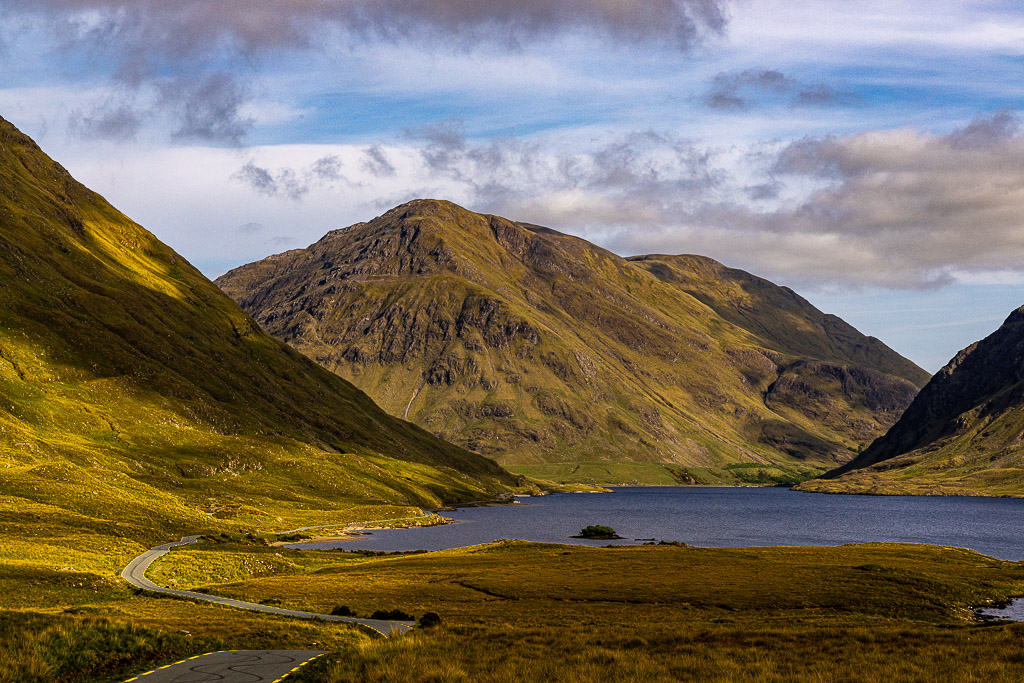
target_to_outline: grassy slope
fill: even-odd
[[[923,386],[929,379],[929,374],[908,360],[893,352],[876,338],[864,336],[838,316],[822,313],[789,288],[779,286],[744,271],[727,267],[710,258],[692,255],[650,255],[632,257],[627,260],[647,270],[660,279],[673,283],[684,291],[707,305],[723,318],[755,334],[766,347],[781,353],[797,354],[822,361],[843,364],[855,363],[906,379],[917,386]]]
[[[1024,351],[1020,342],[1024,335],[1024,309],[1018,309],[992,335],[962,351],[927,384],[895,426],[853,461],[827,474],[824,479],[807,482],[803,489],[826,492],[892,494],[958,494],[1024,496],[1024,447],[1020,441],[1024,432]]]
[[[507,489],[515,480],[490,461],[449,444],[380,410],[362,392],[260,331],[251,318],[177,254],[67,174],[10,124],[0,120],[0,529],[0,584],[65,584],[68,574],[79,575],[83,584],[112,583],[119,568],[149,545],[188,533],[410,516],[426,504],[483,498]],[[10,591],[0,603],[9,606],[24,591]]]
[[[971,624],[967,608],[1024,591],[1024,569],[1020,564],[997,561],[966,550],[894,544],[876,544],[820,548],[707,549],[663,546],[618,547],[606,549],[501,541],[487,545],[428,554],[373,558],[338,552],[307,552],[225,545],[194,547],[172,553],[156,569],[162,579],[250,600],[279,600],[288,607],[327,610],[343,603],[359,614],[396,607],[417,615],[433,610],[442,616],[443,627],[394,642],[365,644],[344,650],[297,680],[337,681],[740,680],[744,681],[1015,680],[1024,670],[1018,644],[1024,625],[982,626]]]
[[[561,480],[662,483],[796,480],[841,463],[889,426],[927,377],[919,368],[836,318],[822,314],[788,290],[697,257],[648,257],[626,260],[582,240],[545,229],[469,212],[451,203],[422,200],[399,207],[372,221],[331,233],[309,249],[291,251],[236,269],[217,281],[270,332],[365,390],[387,410],[520,471]],[[729,467],[744,463],[760,464],[756,470]]]

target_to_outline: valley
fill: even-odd
[[[1024,2],[849,2],[754,0],[290,0],[0,0],[0,683],[1017,683],[1024,680],[1024,288]]]
[[[958,680],[1017,680],[1020,625],[977,622],[971,609],[1024,593],[1022,565],[955,548],[899,544],[715,549],[673,544],[596,548],[505,540],[429,553],[376,554],[294,550],[276,545],[284,530],[407,521],[446,506],[560,489],[555,482],[606,482],[767,484],[805,480],[849,459],[897,418],[926,377],[915,365],[783,288],[700,257],[648,257],[626,260],[554,231],[475,214],[445,202],[413,202],[381,217],[382,236],[361,236],[380,273],[356,259],[340,279],[367,325],[359,338],[340,328],[321,337],[322,364],[339,348],[352,359],[352,378],[392,392],[393,410],[437,429],[424,429],[388,413],[346,378],[339,360],[330,371],[271,335],[179,255],[74,179],[13,126],[0,119],[0,527],[0,682],[118,681],[199,653],[240,648],[330,651],[290,680],[621,680],[807,680],[838,670],[845,680],[937,676],[956,659],[971,666]],[[442,623],[387,640],[358,624],[289,618],[289,610],[407,622],[436,611]],[[175,549],[154,561],[146,576],[177,595],[129,587],[121,572],[152,546],[182,536],[202,537],[198,546]],[[266,606],[266,614],[190,599],[186,591]],[[464,239],[467,257],[445,245]],[[493,280],[508,270],[521,280]]]

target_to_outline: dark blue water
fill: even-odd
[[[1024,560],[1024,499],[961,497],[909,497],[830,495],[795,492],[784,488],[660,487],[622,487],[609,494],[561,494],[521,499],[523,505],[465,508],[443,514],[456,520],[457,524],[425,528],[380,530],[354,541],[322,545],[302,544],[293,547],[341,547],[346,549],[399,550],[435,550],[484,543],[503,538],[546,542],[606,545],[610,541],[590,541],[570,538],[586,525],[597,524],[612,526],[625,540],[616,543],[635,543],[637,539],[679,541],[698,546],[723,547],[794,545],[826,546],[857,542],[911,542],[970,548],[1004,560]]]

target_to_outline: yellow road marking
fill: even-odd
[[[221,653],[232,652],[231,650],[223,650],[196,655],[179,661],[174,663],[159,667],[155,669],[126,680],[124,683],[130,683],[137,680],[142,677],[149,675],[163,669],[208,655]],[[311,658],[301,663],[290,671],[280,678],[275,680],[273,683],[279,683],[287,677],[315,659],[320,657],[328,653],[322,653]]]
[[[302,662],[297,666],[280,678],[275,680],[273,683],[281,683],[286,678],[317,658],[323,656],[327,653],[323,653],[313,657],[306,661]]]
[[[130,683],[137,680],[142,677],[147,676],[156,672],[185,662],[194,659],[204,656],[207,654],[216,654],[213,652],[193,656],[179,661],[172,664],[165,665],[153,670],[148,671],[137,676],[126,680],[124,683]],[[217,653],[226,651],[218,651]]]

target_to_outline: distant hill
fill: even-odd
[[[474,213],[447,201],[419,200],[398,207],[373,220],[332,232],[309,248],[290,251],[235,269],[216,282],[269,332],[361,388],[390,413],[413,421],[441,437],[490,456],[516,471],[565,481],[687,483],[796,481],[843,463],[892,424],[929,376],[914,364],[835,317],[823,314],[790,290],[699,256],[648,256],[625,259],[585,241],[547,228]]]
[[[874,493],[955,493],[1024,496],[1024,319],[1024,307],[1013,312],[993,334],[959,352],[921,391],[897,423],[854,460],[826,474],[824,479],[805,483],[804,488],[815,491]]]
[[[164,539],[171,532],[154,529],[202,529],[215,517],[267,523],[286,510],[313,518],[317,510],[332,514],[360,506],[369,511],[382,505],[422,505],[478,498],[504,490],[515,480],[491,461],[447,443],[380,410],[364,393],[261,331],[251,318],[179,255],[78,182],[7,121],[0,121],[0,512],[33,510],[66,524],[101,525],[112,518]]]

